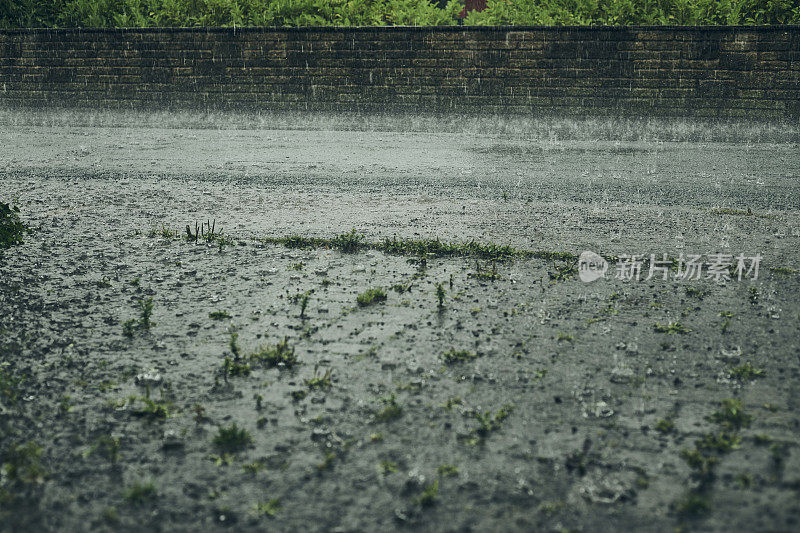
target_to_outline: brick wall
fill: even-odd
[[[0,30],[0,107],[149,107],[235,109],[291,109],[489,112],[549,114],[602,114],[800,119],[800,26],[773,27],[463,28],[143,29],[112,30],[80,29],[46,30]]]

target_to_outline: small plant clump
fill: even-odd
[[[227,453],[235,453],[244,450],[252,444],[253,439],[249,432],[244,428],[239,428],[234,422],[231,426],[225,427],[220,427],[217,434],[213,440],[213,444],[221,451]]]
[[[403,409],[397,402],[396,396],[393,392],[389,397],[381,398],[380,401],[385,407],[373,414],[375,422],[389,422],[397,419],[401,417],[403,413]]]
[[[670,322],[665,325],[658,323],[654,323],[653,327],[654,331],[659,333],[674,334],[686,334],[692,331],[679,322]]]
[[[672,433],[675,429],[675,425],[672,419],[666,418],[667,419],[662,419],[657,422],[655,426],[655,430],[661,433],[666,434]]]
[[[310,390],[326,390],[332,388],[332,369],[328,369],[323,375],[319,375],[316,366],[315,368],[313,377],[305,380],[305,383]]]
[[[732,399],[726,399],[721,402],[721,409],[710,416],[709,420],[718,424],[728,429],[737,430],[743,427],[748,427],[752,420],[752,416],[744,412],[742,404],[740,400]]]
[[[10,363],[4,362],[0,364],[0,403],[10,407],[16,403],[20,396],[20,392],[19,388],[20,380],[14,376],[8,368],[10,367]]]
[[[6,249],[23,242],[23,235],[28,229],[26,225],[21,222],[19,215],[20,211],[18,206],[12,206],[11,204],[0,202],[0,249]]]
[[[724,399],[721,403],[721,408],[708,417],[708,420],[717,424],[723,429],[719,432],[711,432],[696,440],[694,449],[685,449],[681,452],[681,456],[692,470],[692,476],[699,484],[690,490],[683,498],[674,504],[674,508],[681,517],[692,517],[708,512],[707,493],[715,478],[715,469],[720,457],[737,448],[741,442],[741,438],[737,432],[741,428],[749,426],[752,420],[752,416],[744,413],[741,401],[734,399]]]
[[[444,307],[444,303],[446,292],[442,283],[438,283],[436,287],[436,294],[438,302],[438,309],[443,311]]]
[[[513,409],[513,405],[508,404],[501,407],[496,414],[492,414],[490,410],[483,413],[476,411],[469,411],[465,414],[477,420],[479,424],[478,428],[473,429],[466,441],[469,444],[480,444],[493,432],[497,430],[501,427],[502,423],[511,413]]]
[[[276,516],[281,509],[280,499],[273,499],[266,502],[260,502],[254,505],[252,513],[257,516],[266,516],[271,518]]]
[[[151,482],[140,482],[136,481],[132,486],[125,490],[124,497],[131,505],[139,506],[156,499],[158,494],[155,485]]]
[[[417,497],[416,501],[423,507],[429,507],[435,504],[438,496],[439,486],[439,480],[437,479],[431,484],[425,486],[422,493]]]
[[[437,472],[440,476],[445,477],[451,477],[459,475],[459,469],[455,465],[443,464],[437,468]]]
[[[560,263],[553,262],[553,271],[549,271],[548,275],[551,281],[555,283],[572,279],[578,274],[577,264],[577,260],[571,261],[563,261]]]
[[[263,345],[249,356],[251,360],[262,364],[268,368],[292,368],[298,361],[294,347],[289,346],[287,336],[281,342],[274,346]]]
[[[299,317],[303,319],[306,318],[306,311],[313,289],[308,291],[307,291],[290,296],[289,299],[292,303],[299,303],[301,308]]]
[[[104,435],[99,438],[86,453],[87,456],[96,453],[108,460],[112,463],[116,463],[120,457],[120,451],[121,447],[120,438]]]
[[[354,227],[349,233],[342,234],[330,240],[330,246],[335,249],[337,249],[345,253],[354,253],[358,251],[363,247],[367,247],[364,235],[358,233]]]
[[[123,323],[123,334],[127,337],[132,337],[137,329],[149,330],[154,324],[151,320],[154,305],[152,297],[145,299],[140,299],[137,303],[140,313],[139,319],[129,319]]]
[[[450,349],[442,355],[442,358],[445,363],[446,364],[450,365],[473,360],[480,356],[476,353],[464,350],[460,350]]]
[[[357,301],[358,305],[363,307],[371,305],[375,303],[382,302],[386,300],[387,296],[385,292],[382,288],[371,288],[357,296]]]
[[[168,227],[162,222],[159,227],[158,225],[154,226],[152,230],[147,235],[152,238],[160,237],[164,239],[175,239],[180,237],[180,232],[176,230],[173,230]]]
[[[245,362],[241,355],[241,349],[238,343],[238,333],[231,332],[231,337],[229,343],[229,348],[234,358],[226,357],[225,356],[222,367],[222,372],[223,378],[227,381],[228,376],[249,376],[251,372],[250,365]]]
[[[475,272],[469,274],[469,278],[470,277],[483,281],[495,281],[501,279],[501,278],[497,271],[497,266],[495,261],[491,261],[493,262],[490,270],[488,266],[482,266],[477,260],[476,262]]]
[[[139,323],[142,328],[146,330],[149,330],[152,324],[151,319],[154,304],[153,303],[153,298],[141,299],[138,304],[140,309],[140,314]]]
[[[766,372],[762,369],[759,369],[753,366],[750,362],[746,362],[745,364],[732,368],[729,373],[730,379],[736,379],[740,381],[750,381],[764,376]]]
[[[210,312],[208,316],[213,320],[222,320],[231,318],[231,316],[227,311],[221,310],[217,310],[219,311]]]
[[[32,441],[22,444],[11,445],[6,451],[4,455],[4,462],[2,465],[2,472],[6,478],[12,482],[16,482],[28,484],[41,484],[44,480],[47,474],[41,464],[42,448]]]
[[[132,414],[154,420],[164,420],[170,416],[170,411],[171,405],[167,402],[150,400],[149,396],[140,397],[132,396],[128,398],[128,402],[131,407]],[[142,406],[137,408],[137,402],[141,402]]]

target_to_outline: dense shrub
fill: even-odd
[[[463,7],[463,0],[438,1],[420,0],[0,0],[0,27],[140,27],[163,26],[341,26],[407,25],[414,26],[452,25],[458,22],[457,15]],[[783,24],[800,23],[800,0],[488,0],[488,9],[482,12],[471,12],[464,23],[471,25],[574,25],[679,24],[683,25],[752,24]]]

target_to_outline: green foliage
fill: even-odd
[[[218,433],[213,439],[213,443],[220,451],[228,453],[233,453],[244,450],[252,444],[253,439],[249,432],[244,428],[238,428],[235,422],[231,426],[219,428]]]
[[[459,350],[451,349],[443,353],[442,357],[443,361],[447,364],[454,364],[472,360],[477,358],[478,354],[464,350]]]
[[[444,306],[444,302],[446,294],[446,290],[444,289],[443,284],[439,283],[436,287],[436,292],[438,303],[438,308],[441,310]]]
[[[439,480],[437,479],[431,484],[427,484],[424,488],[422,493],[416,499],[419,504],[423,507],[428,507],[434,505],[438,496],[439,486]]]
[[[401,417],[403,413],[403,409],[397,402],[396,395],[393,393],[388,397],[379,400],[385,405],[382,409],[373,414],[375,422],[389,422]]]
[[[20,380],[14,376],[10,370],[10,363],[4,362],[0,364],[0,403],[10,407],[17,402],[20,396],[19,384]]]
[[[146,330],[150,329],[152,324],[151,319],[153,307],[153,298],[141,299],[138,304],[140,309],[140,317],[139,322],[142,328]]]
[[[158,494],[155,485],[151,482],[140,482],[136,481],[132,486],[125,490],[124,497],[130,504],[138,506],[156,499]]]
[[[661,433],[666,434],[670,433],[674,431],[675,425],[671,419],[667,418],[668,419],[662,419],[657,422],[654,428]]]
[[[226,26],[439,26],[457,24],[457,14],[463,9],[463,1],[451,0],[443,7],[430,0],[16,0],[0,2],[0,27],[83,27]],[[466,25],[632,25],[797,24],[800,20],[800,6],[794,0],[488,0],[488,8],[482,12],[470,11],[465,21]]]
[[[324,374],[320,375],[318,374],[318,370],[315,366],[313,377],[305,380],[305,383],[310,390],[326,390],[332,388],[332,369],[328,369]]]
[[[154,305],[152,297],[145,299],[140,299],[137,303],[140,313],[139,319],[130,319],[124,322],[122,327],[124,336],[128,337],[132,337],[137,329],[148,330],[155,324],[151,322],[151,318]]]
[[[681,499],[675,504],[675,509],[680,516],[688,518],[703,515],[709,511],[708,497],[704,494],[694,491],[690,491]]]
[[[273,499],[266,502],[259,502],[255,504],[252,510],[252,514],[256,516],[267,516],[271,518],[277,515],[278,512],[280,512],[281,508],[280,500],[276,499]]]
[[[445,477],[449,477],[456,476],[459,474],[459,470],[456,465],[442,464],[437,468],[437,472],[440,476]]]
[[[250,364],[244,363],[237,359],[232,359],[225,356],[222,367],[222,373],[225,380],[229,376],[233,377],[238,376],[249,376],[251,372]]]
[[[800,18],[800,6],[790,0],[764,1],[760,0],[539,0],[488,0],[488,9],[480,13],[471,11],[464,24],[491,25],[675,25],[770,24],[781,24],[796,23]]]
[[[388,298],[385,292],[382,288],[371,288],[357,296],[357,302],[359,306],[368,306],[372,304],[384,301]]]
[[[653,330],[658,333],[677,334],[686,334],[692,331],[679,322],[669,322],[668,324],[664,324],[656,323],[653,324]]]
[[[21,244],[24,233],[28,230],[24,223],[22,223],[19,217],[19,207],[2,202],[0,202],[0,249],[8,248],[14,245]]]
[[[164,420],[170,416],[170,403],[161,401],[155,401],[149,398],[149,396],[139,397],[132,396],[128,399],[130,404],[132,413],[138,416],[146,417],[151,420]],[[141,403],[142,407],[137,407],[137,402]]]
[[[741,401],[734,399],[724,399],[721,403],[721,409],[710,416],[709,420],[731,430],[737,430],[743,427],[748,427],[752,420],[752,416],[744,412]]]
[[[32,441],[25,444],[12,445],[3,455],[3,460],[2,469],[5,475],[11,482],[24,483],[43,483],[46,473],[41,464],[42,448]]]
[[[268,368],[278,367],[279,368],[292,368],[298,361],[294,348],[288,345],[288,338],[284,338],[284,340],[273,347],[266,345],[263,346],[250,355],[251,361],[259,362]]]
[[[354,253],[366,245],[365,242],[365,238],[362,234],[358,234],[354,227],[350,233],[346,233],[338,236],[330,240],[330,246],[345,253]]]
[[[83,455],[87,457],[96,453],[113,463],[115,463],[120,457],[120,450],[121,446],[119,438],[105,435],[97,439],[97,441]]]
[[[754,367],[750,362],[746,362],[745,364],[735,367],[730,370],[730,376],[732,379],[736,379],[740,381],[748,381],[765,376],[765,370]]]

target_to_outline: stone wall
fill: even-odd
[[[634,115],[800,119],[800,26],[756,27],[588,27],[304,28],[257,28],[0,30],[0,107],[80,107],[269,110],[293,109],[358,111],[492,113],[588,115]]]

